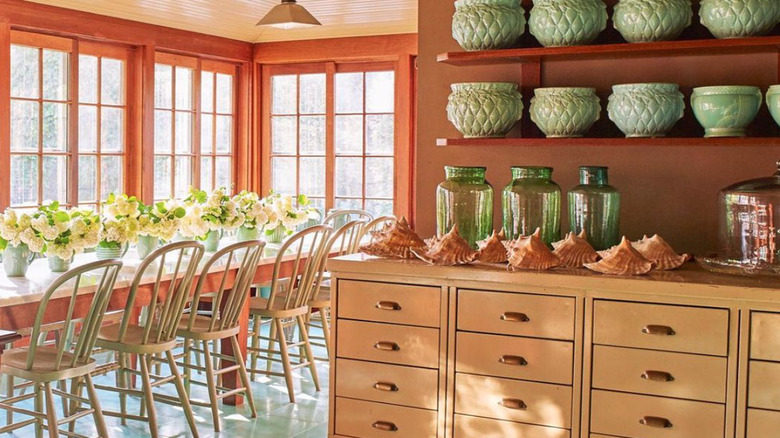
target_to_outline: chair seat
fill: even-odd
[[[281,318],[287,318],[302,315],[306,315],[308,312],[308,305],[290,309],[285,309],[285,297],[277,297],[272,308],[268,309],[268,299],[259,297],[251,297],[249,301],[250,314],[255,316]]]
[[[188,328],[190,320],[189,316],[181,319],[176,332],[176,336],[198,340],[214,340],[227,338],[236,334],[239,332],[240,326],[236,326],[221,330],[210,331],[211,322],[214,319],[210,316],[197,315],[190,331]]]
[[[96,344],[97,347],[110,349],[116,351],[137,354],[151,354],[162,353],[175,347],[176,343],[176,338],[169,341],[159,342],[153,342],[153,337],[151,332],[147,343],[143,343],[144,327],[133,325],[128,325],[124,338],[120,341],[119,336],[120,324],[112,324],[101,328],[98,334]],[[156,328],[152,328],[152,333],[156,332]]]
[[[331,307],[331,295],[330,290],[323,290],[321,289],[318,295],[313,299],[308,302],[308,306],[311,308],[315,308],[317,309],[322,308],[326,308]]]
[[[0,368],[0,373],[22,378],[32,381],[45,382],[61,380],[85,375],[91,373],[96,367],[95,361],[91,358],[84,362],[71,366],[74,355],[64,351],[59,369],[55,368],[57,353],[57,349],[53,346],[42,346],[36,348],[35,359],[31,370],[27,370],[27,358],[30,347],[23,347],[6,350],[2,356],[2,364]]]

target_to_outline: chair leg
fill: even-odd
[[[6,393],[8,398],[14,397],[14,377],[11,375],[7,375],[6,381],[7,387],[7,391]],[[8,410],[6,413],[6,424],[8,425],[13,424],[13,419],[14,415],[12,411]]]
[[[273,318],[273,323],[276,327],[276,334],[280,345],[280,349],[286,384],[288,391],[289,398],[291,403],[295,403],[294,389],[292,372],[290,360],[286,338],[285,337],[281,319],[277,318]]]
[[[237,335],[233,335],[231,338],[231,342],[234,353],[235,362],[239,365],[239,376],[245,388],[246,398],[250,408],[252,418],[257,418],[257,413],[251,390],[250,386],[250,382],[241,352],[239,349],[239,345]]]
[[[91,376],[88,373],[85,377],[85,379],[88,395],[93,412],[93,418],[100,438],[108,438],[108,433],[97,393],[93,384]]]
[[[328,319],[329,315],[329,308],[324,307],[319,310],[322,322],[322,329],[324,340],[327,356],[329,358],[331,357],[330,340],[330,327]]]
[[[149,422],[149,427],[152,438],[158,438],[158,426],[151,383],[149,369],[149,363],[146,355],[140,355],[139,358],[140,368],[142,380],[142,389],[145,401],[148,406],[148,412],[147,414]]]
[[[45,392],[46,409],[46,413],[49,436],[51,438],[58,438],[59,436],[57,417],[56,412],[54,398],[51,388],[51,384],[47,382],[43,384]]]
[[[35,397],[34,398],[34,409],[36,412],[43,413],[43,401],[41,388],[42,384],[36,383],[34,386]],[[36,423],[35,431],[36,433],[36,438],[43,438],[43,419],[40,417],[38,417]]]
[[[191,432],[194,438],[198,438],[199,436],[190,403],[182,381],[182,378],[178,370],[173,354],[169,349],[166,354],[171,372],[174,377],[173,381],[176,386],[181,402],[183,410],[189,424]]]
[[[273,354],[274,349],[274,345],[275,339],[277,335],[277,330],[281,333],[279,340],[280,339],[284,341],[283,327],[279,319],[279,328],[277,329],[276,319],[272,320],[272,321],[269,333],[268,350],[268,359],[266,363],[266,371],[271,372],[273,362],[270,360]]]
[[[119,387],[126,390],[129,389],[128,373],[126,370],[129,365],[127,353],[118,353],[119,368],[117,371],[117,379],[119,383]],[[127,394],[124,390],[119,393],[120,401],[121,425],[126,426],[127,422],[126,418],[127,412]]]
[[[75,396],[80,397],[81,393],[81,387],[80,383],[81,377],[76,377],[71,380],[71,394]],[[81,405],[81,404],[78,400],[72,399],[70,403],[69,409],[64,409],[64,415],[68,416],[77,412]],[[73,433],[75,429],[75,421],[71,421],[68,428],[69,432]],[[66,388],[62,390],[65,392]]]
[[[192,371],[191,366],[191,347],[193,340],[186,338],[184,340],[184,353],[183,364],[184,362],[183,372],[184,386],[187,394],[191,394],[191,375]]]
[[[251,341],[250,345],[252,349],[256,349],[260,348],[260,340],[261,318],[258,316],[253,316],[253,328],[251,334]],[[258,363],[258,351],[251,351],[249,356],[250,362],[251,375],[251,379],[254,380],[256,376],[256,371]]]
[[[317,391],[321,390],[316,366],[305,323],[303,316],[297,316],[296,318],[298,323],[301,340],[304,344],[304,351],[307,359],[310,372]]]
[[[217,393],[216,384],[214,376],[214,371],[213,360],[209,348],[209,341],[202,341],[202,344],[204,352],[204,361],[206,372],[205,374],[211,407],[213,424],[215,432],[219,432],[221,429]]]

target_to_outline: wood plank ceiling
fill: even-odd
[[[38,3],[181,29],[251,42],[280,41],[417,32],[417,0],[299,0],[324,26],[314,28],[286,30],[255,27],[256,23],[274,6],[281,0],[58,0],[28,0]]]

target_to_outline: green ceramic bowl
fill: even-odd
[[[769,88],[766,94],[766,102],[770,112],[776,122],[780,127],[780,85],[774,85]]]
[[[684,97],[677,84],[661,83],[645,83],[641,84],[625,84],[613,86],[613,93],[609,98],[609,102],[607,108],[609,117],[615,124],[628,138],[637,137],[658,137],[663,136],[683,117],[685,106]]]
[[[693,12],[690,0],[621,0],[614,6],[613,21],[615,29],[619,31],[626,41],[631,43],[675,40],[691,23]]]
[[[501,137],[505,136],[522,116],[523,106],[521,94],[516,83],[496,82],[479,82],[477,83],[460,83],[452,84],[452,90],[447,107],[448,120],[467,138],[480,138]]]
[[[511,48],[515,46],[524,32],[526,23],[524,10],[518,0],[457,0],[455,4],[456,10],[452,20],[452,36],[464,49],[469,51]]]
[[[694,88],[691,98],[691,106],[695,116],[705,131],[705,137],[745,137],[745,129],[754,121],[762,102],[763,95],[758,87],[748,86],[711,86]]]
[[[594,41],[606,27],[608,19],[608,14],[606,10],[606,4],[601,0],[534,0],[528,24],[530,33],[545,47],[556,47],[588,44]]]
[[[539,88],[534,90],[535,96],[531,99],[530,114],[531,119],[548,138],[582,137],[599,118],[601,110],[600,100],[596,94],[594,88],[558,87],[560,88]]]
[[[718,39],[747,37],[766,34],[774,28],[780,20],[780,1],[776,0],[701,0],[699,13],[701,23]]]

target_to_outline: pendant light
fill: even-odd
[[[257,26],[268,26],[283,29],[289,29],[314,26],[321,26],[320,22],[302,6],[297,4],[296,0],[282,0],[281,4],[274,7],[257,23]]]

